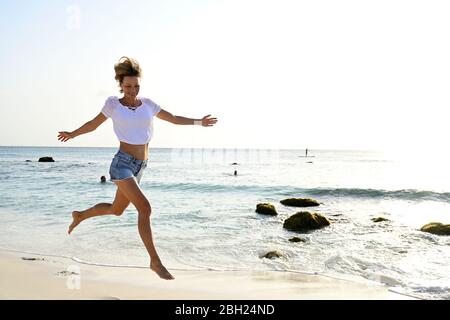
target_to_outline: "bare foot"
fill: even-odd
[[[69,227],[68,232],[69,235],[77,225],[82,221],[80,213],[77,211],[73,211],[72,213],[73,221]]]
[[[151,263],[150,265],[150,269],[157,273],[160,278],[167,280],[171,280],[175,279],[164,266],[160,263]]]

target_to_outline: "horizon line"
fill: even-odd
[[[341,151],[365,151],[382,152],[388,150],[379,149],[371,148],[373,149],[365,148],[318,148],[277,148],[269,147],[265,148],[253,147],[159,147],[156,146],[148,148],[159,149],[219,149],[242,150],[297,150],[304,151],[307,149],[310,151],[314,150],[319,151],[328,151],[332,150]],[[108,149],[115,148],[119,148],[116,146],[61,146],[29,145],[0,145],[0,148],[6,147],[19,148],[97,148],[95,149],[103,148]]]

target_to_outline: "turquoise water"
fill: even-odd
[[[434,221],[450,224],[450,176],[446,169],[447,161],[413,157],[400,157],[374,151],[309,150],[311,157],[305,158],[302,150],[151,149],[148,166],[140,186],[152,203],[152,222],[156,244],[164,263],[176,274],[176,270],[283,270],[311,272],[383,283],[397,291],[433,299],[450,299],[450,237],[427,234],[419,231],[423,224]],[[83,210],[99,202],[112,202],[117,188],[111,181],[101,185],[100,176],[105,175],[109,180],[108,169],[117,148],[82,148],[0,147],[0,241],[3,248],[74,257],[90,263],[121,265],[148,266],[148,257],[137,231],[137,211],[131,204],[123,215],[98,217],[82,222],[69,237],[67,232],[72,210]],[[313,197],[323,204],[312,210],[327,216],[332,222],[330,227],[300,235],[306,239],[306,243],[291,243],[287,239],[298,234],[284,230],[282,226],[284,219],[300,210],[282,206],[279,201],[288,197]],[[276,218],[255,214],[256,203],[269,202],[275,205],[279,214]],[[260,255],[271,250],[281,251],[285,256],[280,259],[261,259]],[[371,217],[386,216],[391,222],[373,224]],[[38,157],[52,156],[56,163],[38,163]]]

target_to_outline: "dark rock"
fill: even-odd
[[[27,160],[24,162],[33,162],[31,160]]]
[[[268,203],[260,203],[262,204],[257,204],[256,210],[255,212],[266,215],[270,215],[274,216],[278,214],[277,213],[275,208],[272,204]]]
[[[232,165],[238,165],[238,163],[234,163],[236,162],[232,163]]]
[[[261,258],[265,258],[269,259],[276,258],[281,258],[283,256],[282,253],[281,253],[277,251],[271,251],[259,257]]]
[[[288,198],[290,199],[286,199],[279,201],[284,205],[288,206],[301,207],[307,207],[318,206],[320,205],[316,200],[307,198]]]
[[[317,213],[312,213],[304,211],[302,212],[298,212],[284,221],[283,228],[292,231],[298,231],[302,232],[315,229],[319,229],[330,225],[330,221],[325,217]]]
[[[377,223],[378,222],[390,221],[389,219],[382,217],[376,217],[371,219],[372,221]]]
[[[291,242],[306,242],[306,239],[298,237],[293,237],[288,240]]]
[[[39,162],[55,162],[53,158],[51,157],[41,157],[40,159],[39,157]]]
[[[441,223],[436,222],[432,222],[422,226],[423,227],[419,230],[421,231],[430,233],[438,235],[450,235],[450,224],[447,224],[445,225]]]

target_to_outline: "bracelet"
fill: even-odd
[[[198,125],[202,126],[202,120],[194,120],[194,125]]]

